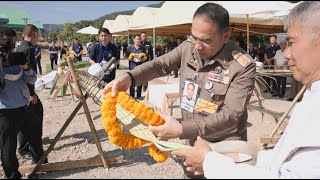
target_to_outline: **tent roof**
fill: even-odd
[[[30,20],[28,15],[26,11],[22,9],[10,8],[4,7],[0,7],[0,12],[9,19],[8,26],[8,27],[15,28],[22,28],[26,25],[24,19],[22,18],[28,18],[28,20]],[[42,29],[43,29],[43,25],[41,24],[34,24],[37,28]],[[0,18],[1,20],[1,16]]]
[[[8,17],[4,14],[0,14],[0,22],[4,23],[8,23],[9,21]]]
[[[140,29],[153,28],[155,24],[155,19],[157,15],[160,10],[160,8],[141,7],[140,7],[136,9],[133,14],[131,20],[129,24],[129,30],[138,29],[136,30]]]
[[[86,34],[92,34],[90,35],[98,34],[99,29],[95,28],[90,25],[90,26],[83,28],[77,31],[77,33]]]
[[[242,23],[246,23],[246,14],[250,14],[250,24],[275,25],[282,25],[282,21],[277,18],[272,18],[266,19],[266,16],[271,16],[277,11],[287,10],[293,6],[293,3],[288,2],[284,1],[166,1],[162,6],[158,15],[156,19],[156,27],[167,26],[192,23],[193,16],[196,10],[202,5],[208,2],[211,2],[219,4],[228,10],[230,17],[230,22]],[[176,13],[177,9],[179,9],[179,13]],[[249,8],[243,8],[247,6]]]
[[[105,20],[102,27],[105,28],[106,28],[110,31],[112,31],[114,22],[116,20]]]
[[[112,30],[109,31],[113,34],[117,34],[121,33],[120,34],[124,32],[127,32],[129,26],[129,22],[131,21],[132,16],[130,15],[118,15],[114,21],[113,23],[114,25],[112,29]]]
[[[0,11],[1,13],[6,15],[9,19],[8,27],[19,28],[23,28],[25,25],[25,23],[23,19],[21,18],[29,18],[25,10],[21,9],[17,9],[4,7],[0,7]]]

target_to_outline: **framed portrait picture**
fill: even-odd
[[[181,108],[189,112],[193,113],[197,98],[199,86],[195,83],[190,81],[186,81],[184,87],[183,96],[181,102]]]

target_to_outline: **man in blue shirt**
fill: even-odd
[[[89,61],[91,64],[100,63],[101,66],[103,66],[113,57],[117,58],[116,59],[116,60],[112,66],[109,69],[102,79],[107,83],[108,83],[115,79],[116,73],[116,68],[120,61],[120,55],[118,50],[116,46],[109,41],[111,41],[110,37],[110,33],[108,29],[106,28],[101,28],[98,33],[99,35],[100,42],[94,46],[93,47],[89,55]]]
[[[36,61],[37,66],[39,70],[40,75],[42,75],[41,59],[41,53],[42,49],[41,45],[38,45],[38,43],[35,47],[35,53],[34,53]]]
[[[280,45],[276,42],[277,38],[277,36],[275,35],[271,35],[270,38],[270,42],[265,49],[265,56],[264,54],[265,60],[265,65],[274,65],[274,57],[276,53],[276,51],[280,49]],[[266,77],[265,78],[265,79],[267,82],[268,83],[267,88],[268,89],[263,92],[271,92],[269,93],[273,94],[277,92],[276,87],[276,83],[273,79]],[[271,83],[272,80],[272,91],[270,91]],[[270,67],[270,69],[273,69],[273,67]]]
[[[21,173],[18,171],[19,165],[16,154],[17,146],[17,133],[20,131],[30,139],[30,143],[33,153],[39,153],[40,156],[44,152],[33,152],[42,149],[42,144],[39,144],[40,141],[35,139],[38,135],[39,131],[33,131],[33,124],[29,122],[32,121],[31,113],[27,109],[30,102],[30,93],[27,84],[34,84],[36,79],[36,75],[34,71],[30,70],[26,64],[26,55],[23,53],[19,53],[19,63],[12,66],[4,66],[0,71],[0,79],[4,86],[0,88],[0,137],[1,161],[6,177],[10,179],[21,179]],[[7,40],[10,40],[13,47],[10,52],[13,52],[16,34],[12,29],[7,29],[0,32],[0,37]],[[24,71],[21,67],[26,68]],[[33,58],[34,54],[32,54]]]
[[[249,55],[252,57],[254,61],[258,61],[259,57],[258,51],[257,50],[253,45],[252,41],[250,41],[249,44]]]
[[[131,47],[130,45],[128,49],[129,58],[128,56],[129,62],[129,70],[131,70],[135,68],[137,66],[141,65],[147,58],[146,50],[142,44],[141,46],[141,36],[139,35],[135,35],[134,38],[134,43]],[[143,100],[141,96],[142,86],[143,85],[141,85],[137,87],[137,99],[139,100]],[[131,95],[134,99],[135,97],[135,87],[133,86],[131,87],[130,88],[130,97]],[[144,58],[143,56],[142,54],[144,54]]]
[[[79,60],[77,61],[82,61],[83,46],[79,43],[77,38],[74,38],[74,42],[72,46],[72,50],[74,51],[75,55],[75,57]]]
[[[53,72],[54,69],[54,64],[58,65],[57,64],[58,56],[58,47],[55,46],[55,41],[52,41],[52,46],[49,47],[50,58],[51,64],[51,68]]]

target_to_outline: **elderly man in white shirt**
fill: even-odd
[[[286,40],[282,40],[280,43],[280,48],[282,49],[277,50],[277,51],[274,57],[275,61],[275,65],[277,65],[276,69],[286,69],[284,65],[287,65],[287,61],[285,58],[285,52],[287,44]],[[281,98],[283,98],[285,94],[286,86],[286,77],[282,76],[277,76],[279,77],[276,77],[277,84],[277,88],[275,88],[277,91],[277,93],[271,96],[274,96],[272,97],[278,96]]]
[[[255,166],[241,163],[237,164],[228,156],[215,152],[214,146],[212,150],[206,142],[199,137],[193,148],[186,150],[178,150],[173,152],[174,155],[186,157],[185,164],[188,170],[197,174],[204,174],[206,178],[320,178],[320,113],[319,109],[320,105],[320,23],[318,23],[320,16],[320,1],[304,1],[295,7],[290,13],[285,21],[285,29],[287,33],[288,48],[285,52],[285,57],[288,61],[289,68],[293,73],[295,79],[302,82],[307,88],[302,101],[296,105],[294,109],[286,129],[280,140],[273,150],[265,151],[259,151],[257,158],[257,162]]]

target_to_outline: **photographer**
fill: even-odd
[[[32,153],[29,147],[30,141],[23,132],[18,133],[19,143],[19,148],[18,150],[21,156],[23,156],[27,159],[31,159],[30,154],[35,162],[39,161],[43,153],[40,152],[43,152],[42,143],[42,136],[43,114],[43,107],[41,102],[34,90],[36,85],[33,83],[27,83],[29,89],[30,95],[30,104],[28,108],[32,118],[29,122],[31,126],[31,130],[35,133],[33,138],[37,140],[37,144],[41,144],[41,146],[37,146],[36,152],[39,152],[41,154],[36,154]],[[23,52],[26,56],[27,64],[25,68],[32,72],[37,72],[36,62],[34,54],[35,49],[34,47],[38,41],[39,37],[38,28],[31,24],[29,24],[24,27],[23,34],[24,41],[22,41],[21,45],[15,50],[18,52]]]
[[[33,130],[33,125],[29,123],[31,119],[31,115],[27,109],[30,101],[30,94],[26,83],[34,83],[36,79],[35,72],[25,71],[21,68],[26,66],[26,56],[22,53],[13,53],[15,46],[15,41],[16,33],[11,29],[0,29],[0,60],[1,62],[0,71],[0,135],[1,161],[6,177],[10,179],[20,179],[21,175],[18,169],[19,165],[16,154],[17,144],[17,135],[20,130],[25,135],[30,139],[30,143],[33,154],[43,154],[43,151],[37,151],[38,147],[42,147],[34,137],[38,137],[36,133]]]

